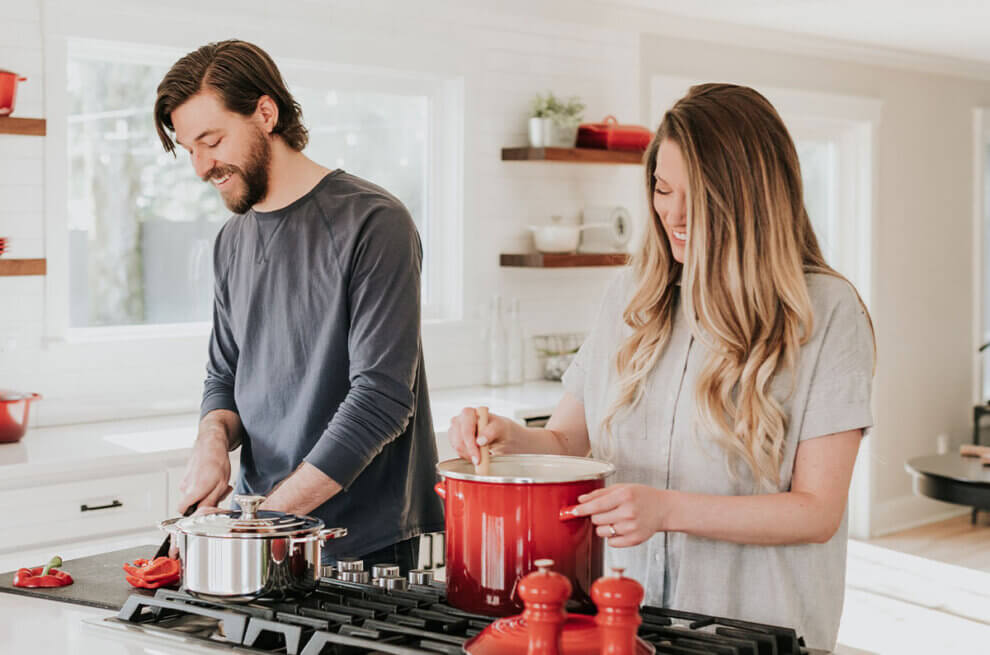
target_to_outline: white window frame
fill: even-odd
[[[421,235],[424,245],[433,256],[442,255],[439,261],[424,261],[423,273],[431,296],[422,306],[422,318],[425,323],[445,323],[459,321],[462,316],[462,279],[463,261],[460,247],[462,228],[463,113],[464,99],[462,78],[449,76],[280,58],[279,65],[289,83],[325,85],[329,78],[339,87],[426,95],[430,104],[428,188],[426,196],[429,219]],[[69,290],[67,190],[67,134],[66,65],[70,52],[125,55],[132,61],[175,61],[189,50],[151,45],[101,41],[80,37],[50,38],[46,51],[46,93],[48,97],[48,136],[46,142],[46,246],[50,254],[45,297],[45,343],[77,343],[201,337],[209,334],[212,322],[86,327],[71,327],[69,319]]]
[[[751,80],[728,80],[755,88],[773,104],[794,138],[823,138],[836,143],[839,174],[835,184],[842,191],[834,215],[841,218],[830,225],[836,259],[829,263],[851,280],[868,306],[871,302],[875,278],[872,239],[876,217],[876,160],[877,130],[882,117],[883,102],[878,99],[767,86]],[[850,489],[848,508],[850,537],[866,539],[872,536],[873,491],[872,448],[875,439],[865,439],[861,444]],[[694,85],[708,80],[669,76],[654,76],[651,81],[651,115],[657,119]]]
[[[984,246],[986,218],[988,197],[987,192],[988,187],[987,150],[990,145],[990,107],[977,107],[973,109],[972,122],[973,146],[973,258],[973,285],[972,351],[973,355],[972,374],[972,401],[975,406],[986,402],[984,387],[987,382],[984,378],[984,358],[990,357],[990,352],[979,353],[978,348],[988,339],[984,331],[983,318],[988,300],[986,294],[990,292],[984,282],[984,268],[986,264]]]

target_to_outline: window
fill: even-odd
[[[834,185],[836,176],[836,143],[826,140],[808,140],[796,139],[795,144],[801,167],[805,206],[826,261],[830,262],[835,260],[832,245],[834,240],[835,204],[836,190]]]
[[[69,318],[71,328],[209,321],[212,295],[212,241],[228,214],[217,193],[194,176],[187,160],[163,152],[150,115],[157,85],[168,66],[82,53],[72,53],[68,60],[68,212],[70,273]]]
[[[182,53],[150,53],[135,57],[133,51],[80,42],[70,44],[67,60],[67,104],[69,271],[69,329],[207,323],[212,315],[212,244],[217,233],[230,214],[214,189],[197,178],[183,152],[176,159],[163,151],[154,128],[152,111],[157,85],[169,67]],[[456,311],[456,290],[448,272],[460,263],[450,255],[458,249],[444,247],[451,237],[459,190],[435,184],[441,172],[457,168],[458,122],[449,120],[459,109],[458,88],[449,81],[392,76],[388,73],[333,70],[304,63],[279,64],[300,106],[312,137],[305,154],[329,168],[342,168],[388,189],[408,206],[424,243],[423,301],[425,318],[451,318]]]

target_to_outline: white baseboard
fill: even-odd
[[[933,500],[924,497],[912,495],[907,495],[888,500],[877,504],[871,512],[872,516],[871,537],[877,537],[970,513],[971,508]]]

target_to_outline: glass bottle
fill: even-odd
[[[507,333],[503,311],[501,296],[496,295],[492,299],[488,316],[486,348],[487,352],[487,376],[486,383],[490,386],[501,386],[506,384],[508,375]]]
[[[513,298],[510,303],[507,318],[507,347],[508,367],[507,380],[509,384],[517,385],[524,383],[524,349],[525,345],[520,310],[520,304],[518,298]]]

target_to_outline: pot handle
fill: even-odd
[[[170,534],[177,534],[181,532],[176,523],[184,517],[178,517],[167,519],[159,523],[158,528]]]
[[[319,533],[308,535],[304,537],[291,537],[289,541],[291,546],[299,544],[311,542],[316,540],[321,541],[326,541],[347,536],[348,532],[347,528],[329,528],[320,530]]]
[[[575,513],[576,508],[577,509],[578,505],[564,506],[559,512],[559,521],[565,521],[583,518],[589,518],[586,516],[580,516]]]
[[[443,481],[435,483],[434,490],[435,492],[441,499],[446,500],[446,491],[445,486]]]

